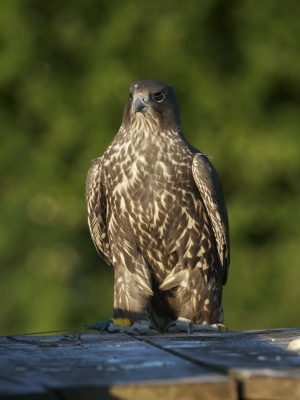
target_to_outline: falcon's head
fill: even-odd
[[[131,84],[129,97],[124,110],[122,126],[127,130],[135,128],[139,130],[148,128],[152,132],[181,131],[181,127],[180,114],[175,93],[173,87],[157,81],[149,80],[144,80]]]

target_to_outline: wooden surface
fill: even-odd
[[[260,331],[151,335],[137,336],[133,337],[125,334],[89,333],[54,336],[17,336],[8,338],[0,337],[0,399],[49,399],[53,400],[82,399],[140,399],[144,400],[161,399],[240,399],[300,399],[300,350],[288,350],[287,346],[291,341],[300,337],[300,328]]]

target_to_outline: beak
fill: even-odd
[[[140,112],[144,115],[146,111],[149,107],[148,101],[146,97],[141,94],[137,94],[139,95],[135,95],[133,101],[133,109],[135,113]]]

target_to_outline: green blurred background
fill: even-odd
[[[154,1],[50,0],[0,0],[0,123],[1,135],[0,158],[0,214],[0,334],[57,329],[91,323],[112,316],[113,278],[112,270],[98,256],[89,235],[84,196],[86,174],[92,160],[104,152],[119,128],[129,86],[134,80],[157,79],[174,86],[178,97],[185,136],[195,147],[212,156],[224,188],[230,217],[232,260],[228,282],[224,289],[225,322],[230,329],[250,329],[299,326],[300,280],[300,160],[300,51],[300,1],[264,0]]]

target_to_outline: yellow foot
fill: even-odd
[[[95,324],[86,326],[87,329],[91,329],[98,330],[102,332],[104,331],[113,332],[123,332],[135,335],[139,335],[143,334],[161,332],[160,330],[152,325],[150,321],[145,320],[141,320],[137,321],[132,324],[129,318],[111,318],[104,321],[98,322]]]
[[[157,328],[155,326],[151,325],[151,322],[146,320],[138,320],[140,321],[135,321],[133,325],[129,327],[120,326],[120,325],[113,324],[109,326],[108,331],[113,332],[117,331],[131,334],[136,335],[149,334],[158,333],[156,332],[161,333],[161,331]]]
[[[203,324],[198,324],[194,323],[190,320],[185,318],[179,317],[176,321],[169,323],[165,329],[164,328],[164,332],[184,332],[191,333],[201,331],[220,331],[222,327],[226,329],[227,330],[226,326],[222,324],[213,324],[211,325],[205,322],[201,323]]]

